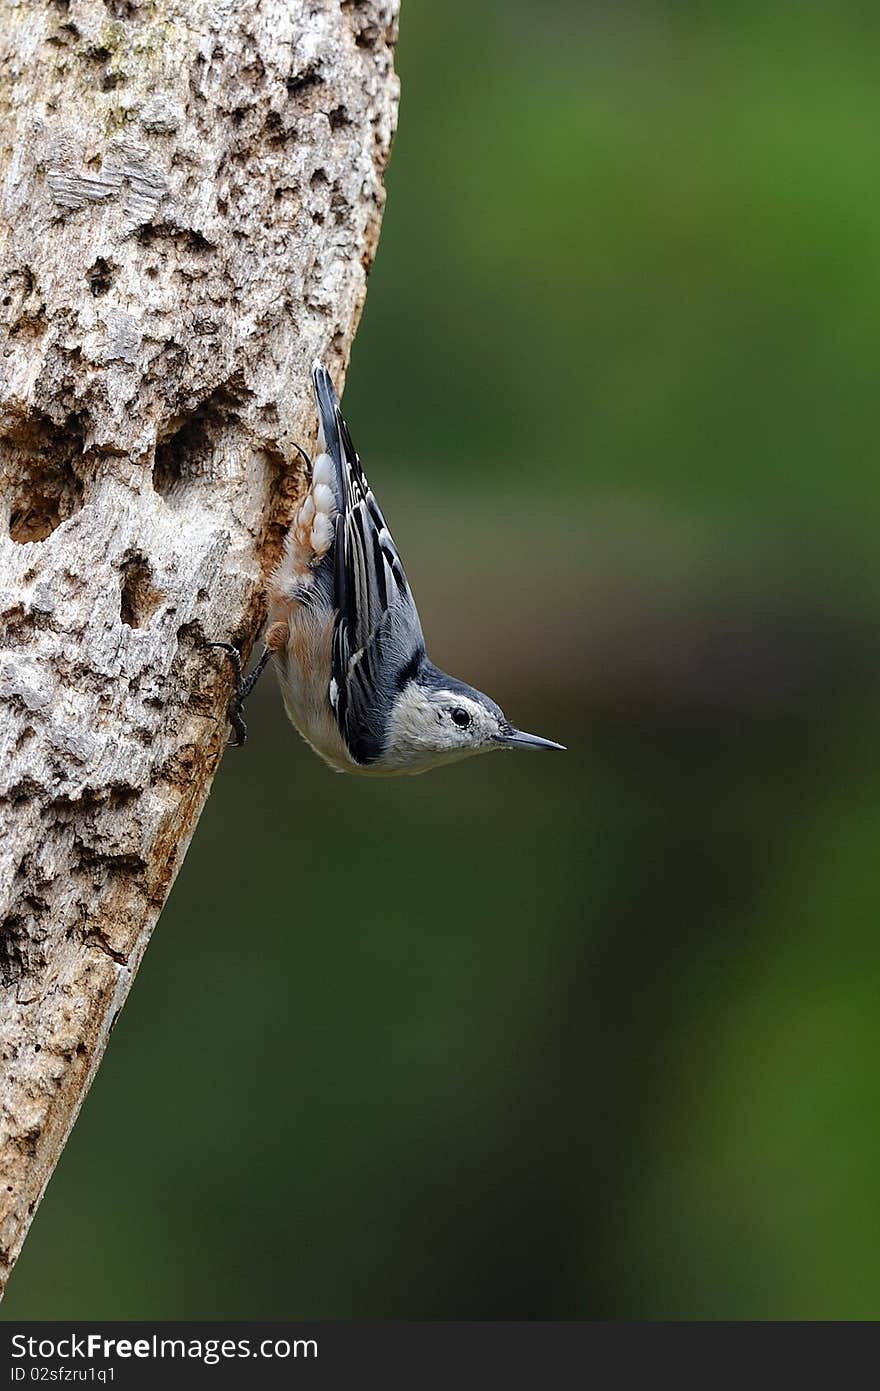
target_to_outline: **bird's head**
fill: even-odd
[[[543,738],[520,731],[509,722],[498,705],[485,694],[446,674],[426,661],[413,678],[408,681],[398,695],[391,709],[383,762],[388,768],[403,772],[421,772],[445,762],[456,761],[474,754],[500,749],[563,750],[564,746]]]

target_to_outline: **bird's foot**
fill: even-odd
[[[242,747],[247,741],[247,727],[243,714],[243,705],[256,684],[266,665],[271,654],[268,648],[265,648],[256,666],[248,676],[244,676],[240,651],[234,644],[224,641],[208,642],[209,647],[219,648],[225,651],[233,667],[235,679],[234,693],[228,707],[228,717],[236,737],[229,742],[234,747]]]

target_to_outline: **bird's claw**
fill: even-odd
[[[259,676],[265,664],[264,659],[248,679],[244,678],[240,651],[234,644],[224,641],[213,641],[206,644],[210,647],[219,648],[225,651],[233,666],[235,681],[234,693],[228,705],[227,714],[236,738],[228,740],[228,747],[242,747],[247,741],[247,727],[243,714],[243,704]]]

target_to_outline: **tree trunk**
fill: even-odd
[[[0,0],[0,300],[4,337],[0,362],[0,709],[0,1286],[4,1284],[92,1077],[200,814],[227,739],[228,662],[205,641],[232,638],[248,649],[263,616],[263,582],[277,555],[300,478],[291,443],[315,436],[308,367],[318,355],[342,378],[378,237],[397,96],[392,60],[398,0]]]

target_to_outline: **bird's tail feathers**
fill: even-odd
[[[320,361],[316,360],[312,367],[312,379],[319,420],[318,452],[328,452],[338,467],[340,462],[339,415],[339,401],[328,370]]]
[[[353,486],[358,495],[366,495],[369,486],[365,478],[336,394],[329,371],[317,360],[312,367],[313,383],[319,418],[318,451],[329,456],[335,476],[335,488],[339,510],[344,516],[348,508]]]

